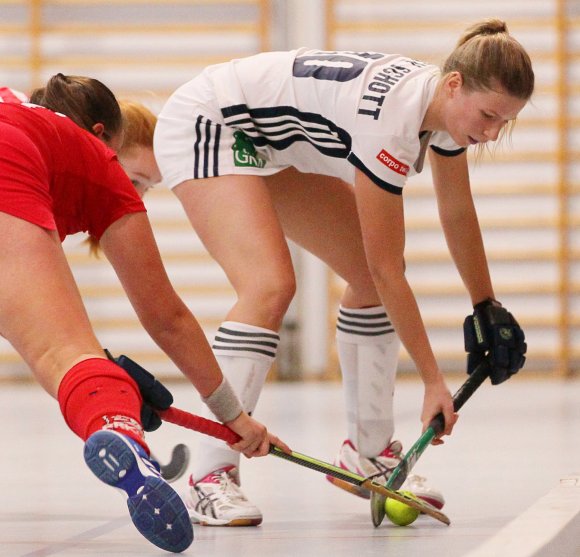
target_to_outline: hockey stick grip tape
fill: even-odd
[[[174,407],[157,412],[163,420],[219,439],[233,445],[241,439],[236,433],[226,426],[217,422],[198,416],[192,414]]]

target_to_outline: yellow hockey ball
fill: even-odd
[[[404,503],[387,497],[385,504],[386,517],[387,516],[391,522],[399,526],[406,526],[411,524],[416,520],[420,513],[420,511],[409,506]],[[413,499],[417,500],[416,496],[410,492],[406,491],[402,491],[401,493]]]

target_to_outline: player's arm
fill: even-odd
[[[362,172],[357,169],[355,176],[355,191],[367,261],[380,297],[400,338],[416,365],[425,385],[425,399],[423,409],[422,420],[425,425],[439,412],[443,412],[446,423],[445,433],[449,434],[456,419],[450,394],[431,348],[415,297],[405,275],[404,249],[405,238],[403,202],[402,196],[382,190]]]
[[[165,352],[196,388],[217,416],[243,438],[233,447],[249,456],[267,455],[270,443],[286,447],[280,440],[267,433],[266,428],[242,412],[237,397],[233,398],[223,391],[223,376],[203,331],[196,319],[175,291],[168,278],[146,213],[138,212],[123,216],[108,227],[100,241],[101,247],[114,268],[142,324],[159,347]],[[210,401],[222,406],[223,417],[213,408]],[[215,394],[221,397],[216,401]]]
[[[473,315],[467,317],[464,324],[465,344],[468,355],[468,373],[472,373],[488,352],[491,359],[491,380],[493,384],[498,384],[506,380],[524,365],[527,348],[524,333],[512,314],[496,301],[492,285],[480,227],[471,192],[465,151],[458,156],[446,157],[431,151],[430,156],[434,184],[438,203],[440,218],[449,248],[459,273],[469,293],[474,309]]]
[[[442,156],[430,149],[430,161],[441,223],[451,255],[474,305],[486,299],[495,297],[491,281],[479,223],[472,196],[469,179],[466,152],[453,156]]]

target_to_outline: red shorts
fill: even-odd
[[[19,129],[9,124],[0,123],[0,211],[9,214],[50,230],[57,230],[53,209],[53,204],[50,192],[50,182],[49,171],[36,145]]]

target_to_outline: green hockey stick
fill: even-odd
[[[399,490],[413,467],[426,449],[439,434],[443,431],[445,423],[443,413],[436,415],[426,430],[407,452],[398,465],[391,473],[385,486],[392,490]],[[490,365],[486,358],[477,367],[454,395],[453,399],[455,412],[459,411],[467,401],[481,385],[489,375]],[[371,494],[371,515],[374,526],[378,527],[382,522],[385,516],[385,505],[386,497],[374,491]]]

